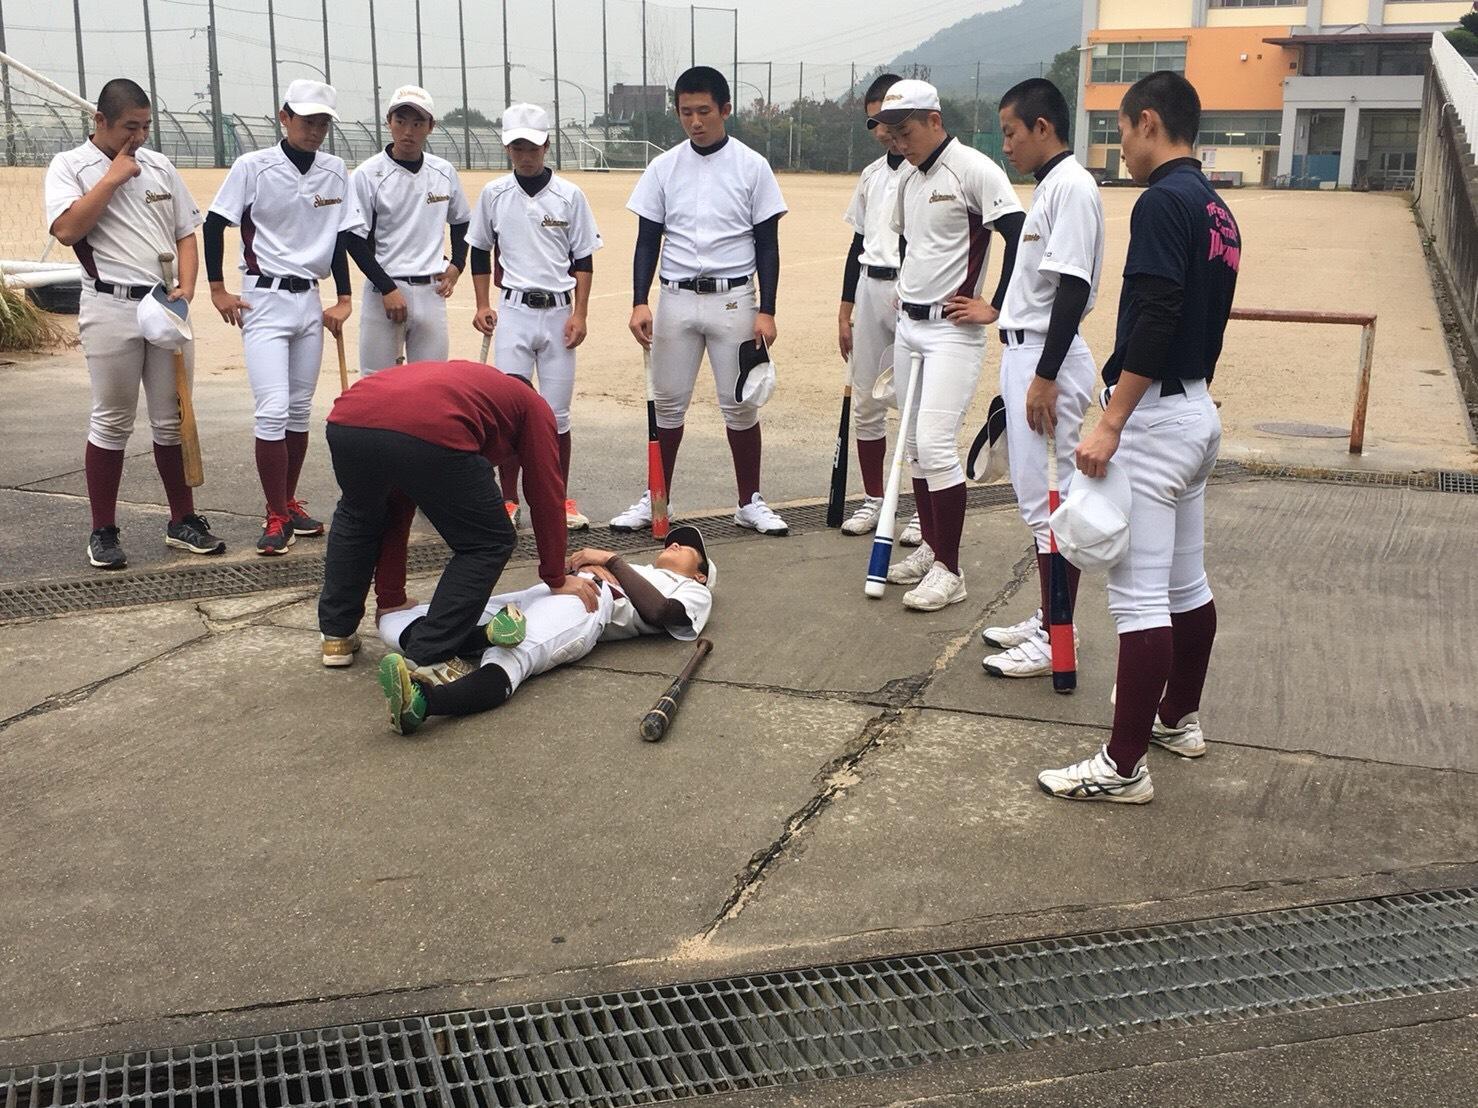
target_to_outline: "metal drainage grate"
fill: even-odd
[[[0,1071],[3,1108],[50,1108],[67,1105],[434,1105],[438,1106],[643,1105],[707,1094],[890,1071],[1052,1042],[1099,1040],[1147,1028],[1186,1027],[1277,1013],[1444,992],[1478,985],[1478,889],[1466,889],[1374,899],[1061,939],[739,977],[486,1010],[432,1015]]]
[[[1307,481],[1361,486],[1409,488],[1423,490],[1433,490],[1439,487],[1435,471],[1417,471],[1399,472],[1333,469],[1313,467],[1301,467],[1264,463],[1248,460],[1240,464],[1245,470],[1257,476],[1272,479]]]
[[[1437,486],[1441,491],[1453,493],[1468,494],[1478,494],[1478,474],[1456,471],[1437,471]]]

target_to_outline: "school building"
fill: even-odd
[[[1199,152],[1208,173],[1249,184],[1318,188],[1409,189],[1415,170],[1423,78],[1432,32],[1449,29],[1475,5],[1469,0],[1085,0],[1075,150],[1085,165],[1122,177],[1116,110],[1126,89],[1139,78],[1162,68],[1180,71],[1197,87],[1203,107]]]

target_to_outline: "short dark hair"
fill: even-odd
[[[864,95],[863,100],[864,105],[869,103],[882,102],[887,91],[895,84],[902,80],[900,76],[890,73],[884,73],[876,78],[869,86]]]
[[[678,103],[679,96],[683,94],[709,94],[720,108],[731,103],[731,93],[729,84],[725,76],[717,69],[707,66],[695,66],[683,72],[675,82],[673,96],[674,106]]]
[[[151,107],[150,99],[144,89],[130,78],[115,78],[110,80],[102,87],[97,100],[97,110],[108,124],[115,123],[127,110],[139,108],[147,109]]]
[[[1068,104],[1062,92],[1053,82],[1043,78],[1030,78],[1015,85],[1006,92],[1000,102],[1000,110],[1010,109],[1029,128],[1034,128],[1037,119],[1045,119],[1052,127],[1057,138],[1065,143],[1068,139],[1070,124]]]
[[[1185,144],[1195,144],[1200,130],[1201,102],[1195,87],[1181,74],[1170,71],[1157,71],[1139,80],[1124,94],[1119,112],[1137,124],[1142,111],[1153,110],[1159,115],[1169,138]]]

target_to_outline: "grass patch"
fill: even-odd
[[[37,351],[63,345],[68,341],[68,334],[55,320],[28,299],[24,289],[12,287],[0,281],[0,351],[10,352]]]

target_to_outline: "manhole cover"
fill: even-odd
[[[1281,436],[1318,438],[1347,438],[1350,433],[1348,428],[1299,422],[1269,422],[1255,425],[1255,430]]]

